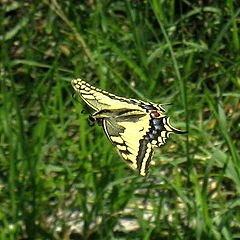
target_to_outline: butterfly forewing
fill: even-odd
[[[144,108],[149,109],[153,109],[163,111],[165,111],[161,104],[157,104],[149,102],[146,102],[134,99],[126,98],[117,96],[95,87],[91,85],[80,79],[74,79],[76,80],[72,80],[72,85],[76,92],[78,92],[83,100],[92,108],[97,111],[105,109],[112,109],[113,107],[116,109],[121,109],[125,108],[130,109],[137,109],[141,110]]]
[[[170,133],[186,133],[171,126],[169,122],[169,118],[163,114],[164,110],[160,104],[151,103],[141,101],[134,99],[123,98],[94,87],[80,79],[72,80],[72,84],[74,88],[88,105],[97,111],[91,115],[91,119],[96,121],[103,126],[104,132],[116,148],[118,152],[131,168],[139,172],[140,175],[145,176],[147,175],[150,161],[152,156],[153,150],[155,147],[159,147],[165,143]]]

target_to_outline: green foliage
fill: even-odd
[[[159,0],[139,1],[102,1],[45,0],[41,1],[2,1],[0,12],[0,39],[1,43],[0,82],[0,218],[0,239],[86,239],[166,239],[187,240],[198,239],[231,240],[240,238],[240,160],[239,156],[240,142],[240,66],[240,47],[239,32],[240,6],[238,0],[192,1]],[[77,97],[72,98],[73,90],[69,80],[80,77],[96,86],[118,95],[161,103],[175,103],[167,107],[167,113],[171,118],[174,126],[190,132],[184,136],[171,136],[167,145],[155,153],[149,177],[145,178],[139,176],[126,167],[99,126],[89,127],[86,119],[90,112]]]

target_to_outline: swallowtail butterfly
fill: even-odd
[[[116,148],[118,152],[131,168],[137,171],[140,175],[145,176],[147,175],[154,148],[164,145],[171,132],[172,133],[181,134],[187,132],[176,129],[169,124],[169,118],[164,113],[165,111],[161,104],[157,104],[133,99],[120,97],[97,88],[78,78],[71,82],[74,89],[86,103],[86,104],[96,111],[93,114],[89,116],[89,119],[96,122],[103,127],[105,134]]]

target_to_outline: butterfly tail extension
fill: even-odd
[[[175,128],[170,124],[170,120],[169,119],[171,118],[167,117],[163,120],[165,120],[165,128],[168,129],[169,133],[172,133],[170,132],[177,134],[184,134],[188,132],[186,131],[180,130],[176,128]]]

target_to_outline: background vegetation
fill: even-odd
[[[12,1],[2,0],[0,13],[1,70],[0,118],[0,239],[145,239],[198,239],[225,240],[240,239],[240,161],[239,157],[240,141],[240,41],[239,37],[240,17],[240,2],[236,0],[181,1],[169,0],[130,1],[92,0],[78,1],[70,0]],[[72,98],[73,90],[69,81],[78,76],[94,85],[118,95],[161,103],[175,103],[166,107],[173,126],[190,131],[187,135],[180,136],[172,135],[167,144],[155,153],[148,178],[139,177],[120,159],[100,127],[89,127],[87,121],[89,111],[78,97]]]

